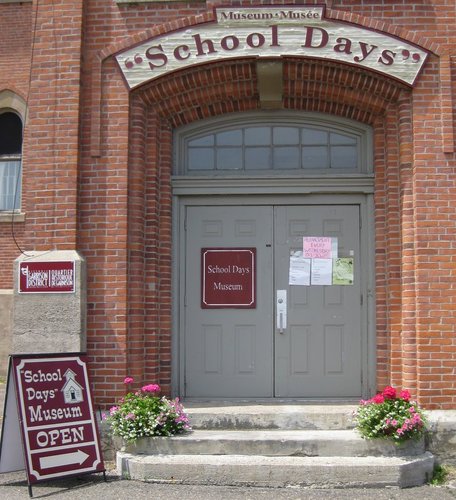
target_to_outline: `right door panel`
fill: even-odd
[[[274,280],[276,290],[287,290],[287,324],[281,333],[276,321],[275,335],[275,397],[332,398],[359,397],[362,392],[361,280],[359,213],[359,207],[355,205],[312,205],[308,206],[275,206],[274,211]],[[354,261],[354,281],[352,285],[289,285],[290,253],[303,249],[303,236],[329,236],[337,239],[339,257],[352,257]]]

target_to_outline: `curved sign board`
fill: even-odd
[[[273,6],[248,8],[225,7],[216,9],[216,21],[194,25],[155,37],[118,53],[116,58],[129,88],[133,89],[149,81],[171,72],[195,65],[242,57],[271,58],[287,56],[319,58],[353,65],[378,72],[412,86],[428,56],[427,51],[404,40],[383,32],[373,30],[353,24],[325,19],[323,6]]]

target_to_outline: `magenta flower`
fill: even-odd
[[[142,387],[141,390],[142,392],[151,393],[156,393],[160,392],[161,389],[159,385],[157,384],[150,384]]]
[[[383,403],[385,398],[384,397],[382,394],[378,394],[372,398],[372,402],[378,404],[379,404]]]
[[[402,390],[400,393],[400,398],[407,402],[410,401],[411,397],[411,395],[409,391],[407,390]]]
[[[124,384],[130,384],[134,382],[134,379],[131,377],[127,376],[124,380]]]
[[[386,386],[382,393],[382,394],[385,399],[395,399],[396,397],[397,392],[396,389],[390,386]]]

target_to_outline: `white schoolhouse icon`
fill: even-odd
[[[64,396],[65,403],[70,404],[79,403],[84,400],[83,395],[83,389],[75,380],[76,375],[71,369],[67,369],[64,375],[66,379],[66,381],[62,389]]]

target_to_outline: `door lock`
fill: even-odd
[[[287,327],[287,290],[277,290],[276,295],[276,326],[280,334],[283,334]]]

